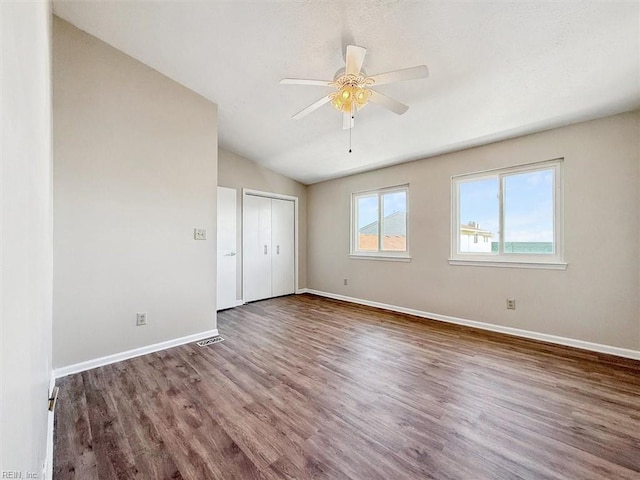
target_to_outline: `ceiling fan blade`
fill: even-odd
[[[328,86],[332,86],[332,82],[327,80],[321,80],[303,79],[289,78],[285,78],[278,83],[283,84],[306,85]]]
[[[369,79],[374,81],[375,86],[403,81],[423,78],[427,78],[429,74],[428,69],[426,65],[420,65],[414,67],[388,72],[371,76]]]
[[[292,118],[296,120],[302,118],[330,101],[330,97],[331,96],[327,95],[295,114]]]
[[[353,128],[354,124],[354,121],[353,114],[349,112],[345,112],[343,115],[343,129],[348,129]]]
[[[399,115],[404,114],[408,110],[408,106],[397,101],[380,93],[370,89],[371,94],[368,101],[378,104]]]
[[[346,53],[345,57],[346,61],[346,65],[345,74],[352,74],[358,76],[361,70],[366,52],[365,48],[353,45],[348,45],[346,49]]]

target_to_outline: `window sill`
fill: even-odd
[[[412,257],[406,255],[404,256],[387,255],[381,254],[350,254],[349,257],[350,259],[363,260],[376,260],[381,261],[404,262],[411,262]]]
[[[566,270],[568,265],[566,262],[555,262],[525,261],[493,260],[449,259],[448,261],[450,265],[465,266],[478,266],[489,267],[512,268],[538,269],[561,270]]]

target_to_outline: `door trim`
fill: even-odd
[[[242,304],[246,303],[245,272],[245,250],[244,246],[245,234],[245,199],[247,195],[263,197],[274,199],[288,200],[294,202],[294,293],[299,290],[298,278],[299,264],[299,224],[298,217],[299,207],[298,209],[299,198],[295,196],[257,190],[246,188],[242,188],[242,230],[241,234],[242,250]]]

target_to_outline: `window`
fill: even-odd
[[[408,185],[352,194],[351,239],[351,258],[378,258],[396,260],[408,260],[407,224],[408,202]]]
[[[452,177],[452,243],[450,264],[530,267],[535,268],[566,268],[562,255],[562,159],[539,163]]]

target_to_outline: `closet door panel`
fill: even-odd
[[[272,271],[271,258],[272,254],[271,235],[271,199],[247,194],[244,198],[244,230],[243,234],[244,256],[244,271],[245,301],[252,301],[272,297]]]
[[[295,216],[294,202],[292,201],[277,199],[272,199],[271,207],[272,211],[271,223],[272,255],[272,296],[279,296],[295,293]]]

